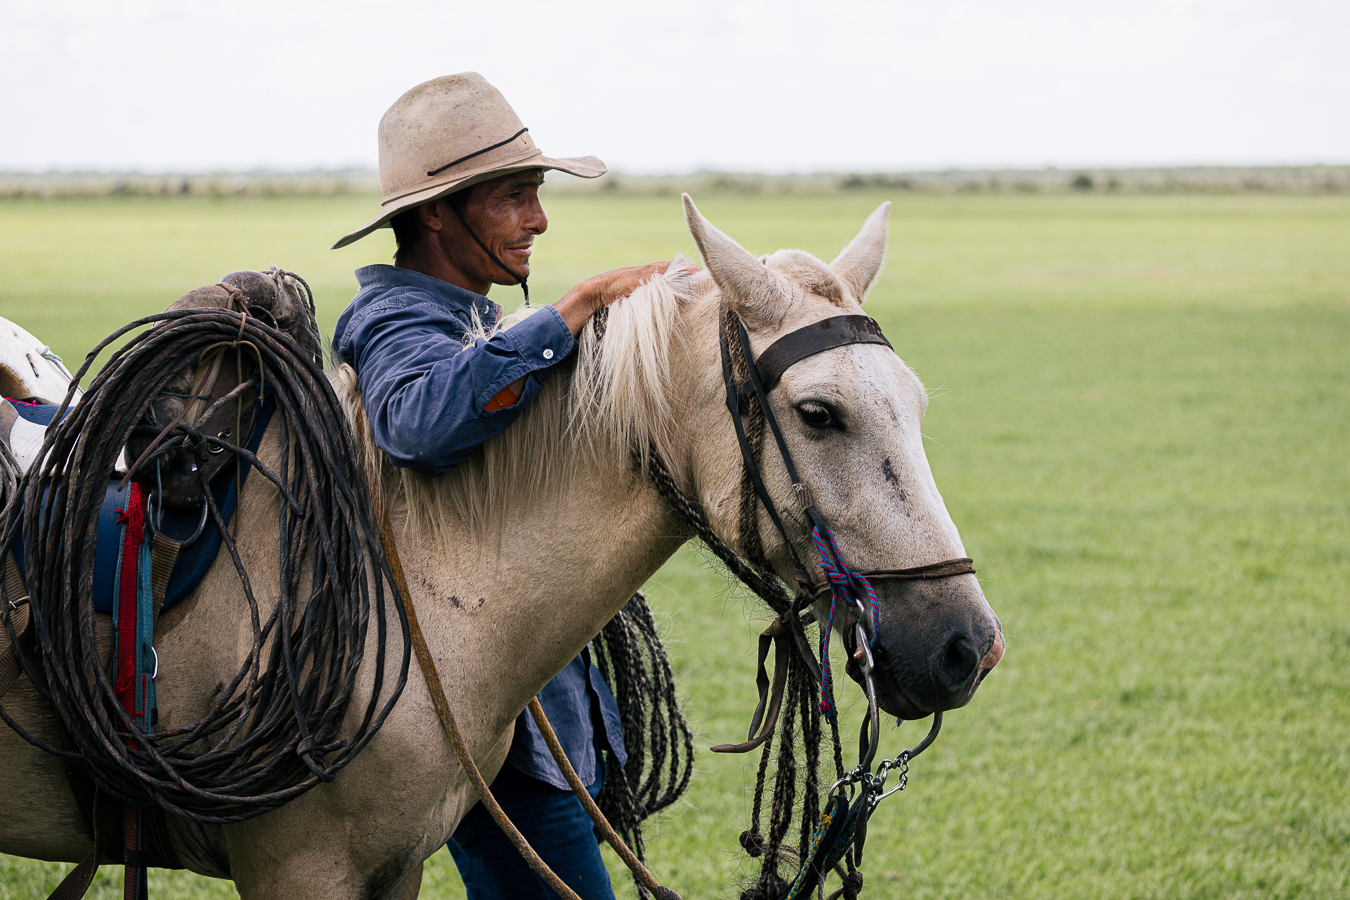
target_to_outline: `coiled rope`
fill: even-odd
[[[286,334],[247,314],[223,309],[188,309],[148,316],[119,330],[90,353],[74,380],[77,385],[100,352],[131,332],[142,330],[113,354],[79,404],[48,431],[40,459],[22,485],[24,503],[9,505],[0,534],[4,547],[21,535],[33,608],[36,654],[22,657],[23,670],[55,708],[73,751],[47,745],[23,731],[1,708],[0,715],[36,746],[71,759],[103,793],[122,804],[158,809],[205,823],[233,823],[273,810],[335,774],[362,750],[386,720],[407,680],[410,652],[408,623],[398,604],[385,602],[394,582],[381,547],[357,450],[341,408],[317,360]],[[158,459],[178,449],[198,456],[224,450],[250,462],[278,491],[278,583],[266,587],[280,596],[273,609],[259,602],[249,569],[209,490],[202,490],[237,574],[253,632],[252,644],[236,675],[219,691],[201,720],[164,731],[142,731],[122,708],[100,660],[91,598],[98,511],[119,454],[169,379],[221,352],[240,352],[258,361],[262,390],[277,404],[271,425],[281,445],[274,470],[243,447],[178,421],[139,465],[151,474]],[[372,674],[371,694],[353,732],[341,734],[363,662]],[[393,682],[383,674],[391,626],[402,634],[402,656]]]

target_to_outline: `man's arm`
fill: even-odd
[[[543,309],[514,327],[465,348],[461,338],[466,327],[429,302],[382,304],[364,313],[342,341],[357,371],[368,419],[376,444],[387,453],[394,465],[410,467],[428,476],[447,473],[470,455],[478,446],[512,424],[524,403],[492,405],[492,400],[509,384],[519,384],[517,398],[528,403],[542,386],[541,375],[572,352],[576,342],[555,309]]]

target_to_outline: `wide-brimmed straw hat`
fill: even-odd
[[[591,156],[559,159],[544,156],[502,94],[475,72],[440,77],[411,88],[390,107],[379,124],[379,172],[382,195],[380,214],[360,228],[340,238],[332,249],[343,247],[388,224],[394,215],[482,181],[525,169],[555,169],[586,178],[598,177],[607,171],[603,161]]]

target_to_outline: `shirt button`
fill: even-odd
[[[542,355],[545,360],[551,360],[554,356],[554,352],[551,348],[547,348],[542,351]]]

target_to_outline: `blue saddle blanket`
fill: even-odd
[[[160,529],[176,540],[187,542],[201,528],[195,539],[182,547],[169,579],[163,605],[164,610],[192,592],[213,564],[223,542],[222,534],[208,511],[202,519],[202,511],[162,510]],[[130,488],[118,489],[120,476],[109,481],[99,514],[93,583],[93,604],[96,612],[111,613],[115,605],[116,575],[122,540],[122,527],[118,522],[126,506]],[[231,521],[237,502],[237,490],[249,472],[252,464],[240,458],[238,476],[228,467],[215,478],[211,485],[212,495],[226,525]],[[29,421],[45,426],[52,424],[58,406],[13,402],[18,414]],[[264,400],[248,449],[255,454],[275,408],[275,402],[269,398]],[[27,572],[20,536],[15,536],[11,549],[21,572]]]

